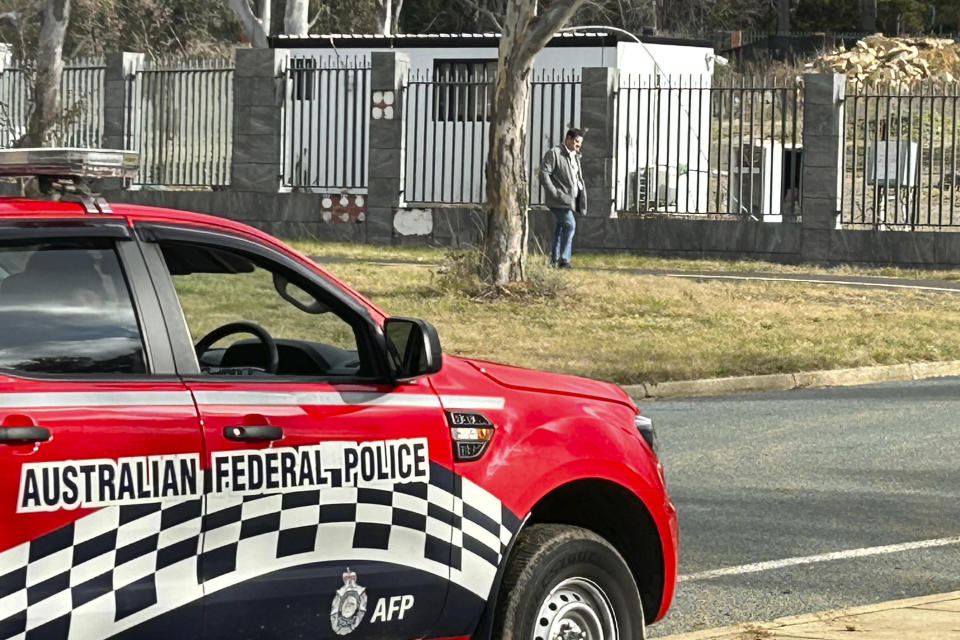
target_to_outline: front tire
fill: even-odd
[[[644,616],[637,587],[630,570],[623,558],[609,542],[589,530],[569,525],[538,524],[521,531],[510,556],[499,594],[493,636],[502,640],[636,640],[645,638]]]

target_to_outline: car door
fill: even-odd
[[[364,306],[297,259],[244,236],[180,227],[144,224],[138,229],[158,287],[169,286],[167,310],[172,335],[179,331],[178,365],[201,413],[209,473],[200,570],[206,594],[204,637],[211,638],[310,636],[316,638],[424,637],[438,617],[447,592],[455,519],[451,442],[445,415],[427,378],[399,384],[387,382],[383,337]],[[277,365],[272,364],[267,339],[277,343]]]
[[[196,573],[202,497],[199,420],[189,392],[175,374],[172,352],[139,248],[122,220],[83,220],[0,222],[0,262],[5,273],[0,283],[0,570],[0,638],[64,638],[89,639],[135,635],[141,638],[164,638],[174,628],[182,638],[198,638],[201,588]]]

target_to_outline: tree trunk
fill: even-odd
[[[393,9],[392,0],[377,0],[381,10],[378,16],[378,20],[377,33],[384,35],[391,35],[391,27],[393,20]]]
[[[24,145],[28,147],[50,146],[58,136],[57,125],[61,112],[60,84],[63,68],[62,51],[70,13],[70,0],[47,0],[40,32],[36,60],[36,75],[33,97],[34,107],[29,117]]]
[[[254,47],[261,48],[268,47],[268,39],[270,24],[270,0],[257,0],[259,12],[255,15],[247,0],[229,0],[229,5],[239,19],[247,38]]]
[[[499,47],[498,64],[489,135],[489,148],[486,165],[485,212],[486,224],[479,268],[479,277],[488,283],[501,284],[525,279],[528,227],[529,185],[524,151],[526,138],[529,101],[529,79],[535,56],[570,18],[584,0],[555,0],[542,15],[537,16],[537,0],[508,0]]]
[[[288,35],[304,36],[308,34],[309,28],[309,0],[286,0],[284,19],[284,33]]]
[[[524,69],[510,69],[501,57],[501,67],[497,76],[489,138],[490,144],[486,167],[485,209],[486,227],[480,263],[480,278],[487,282],[501,284],[525,279],[529,192],[526,157],[524,153],[527,125],[530,64]]]
[[[877,4],[876,0],[861,0],[860,5],[860,25],[861,31],[872,33],[876,32],[876,26]]]
[[[777,12],[778,24],[777,29],[778,33],[789,33],[791,29],[790,4],[790,0],[777,0]]]
[[[392,23],[391,29],[392,33],[396,34],[399,29],[399,21],[402,8],[404,0],[394,0]]]

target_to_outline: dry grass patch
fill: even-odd
[[[429,270],[408,264],[386,266],[361,262],[339,262],[325,266],[361,290],[391,314],[423,317],[437,325],[446,352],[627,383],[799,371],[909,362],[960,359],[960,294],[904,290],[865,290],[847,287],[779,282],[704,282],[611,272],[574,270],[562,273],[567,293],[559,298],[479,301],[437,288]]]
[[[694,259],[665,258],[624,253],[577,253],[573,259],[578,267],[613,269],[657,269],[679,271],[706,271],[784,273],[807,273],[829,275],[854,275],[925,279],[960,280],[960,270],[930,270],[885,266],[842,265],[829,267],[805,264],[787,264],[750,260]],[[298,241],[289,242],[306,254],[316,256],[330,256],[338,260],[347,259],[383,262],[394,262],[398,261],[420,263],[426,266],[444,262],[447,250],[427,247],[402,247],[307,241]],[[531,254],[531,262],[546,260],[543,256]]]

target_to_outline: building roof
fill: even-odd
[[[310,34],[305,36],[275,35],[270,38],[271,45],[276,48],[421,48],[452,47],[498,47],[501,33],[438,33],[385,35],[381,34]],[[556,34],[547,47],[576,46],[613,46],[619,42],[635,42],[633,37],[613,31],[564,31]],[[712,48],[712,42],[699,40],[637,35],[636,39],[647,44],[661,44]]]

